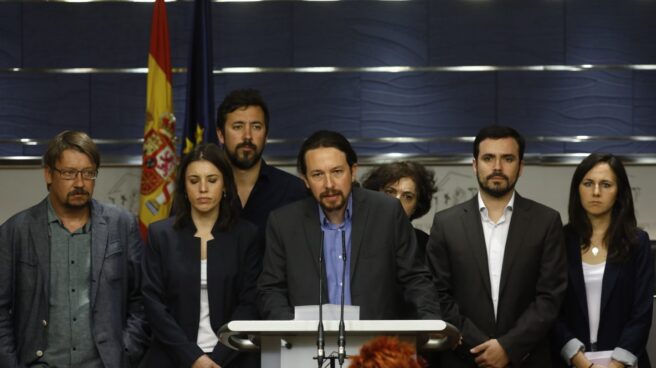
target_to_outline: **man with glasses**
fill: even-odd
[[[49,144],[43,157],[44,173],[49,195],[40,203],[15,215],[0,227],[0,367],[125,367],[137,365],[146,347],[148,339],[140,292],[140,260],[142,252],[142,243],[135,218],[124,210],[97,202],[92,197],[101,157],[95,144],[84,132],[64,131],[56,136]]]
[[[413,229],[398,200],[379,192],[353,187],[358,166],[356,153],[343,135],[329,131],[318,131],[305,140],[298,156],[298,169],[313,196],[272,211],[266,229],[266,246],[262,273],[258,281],[258,308],[265,319],[294,319],[294,306],[318,304],[320,270],[319,255],[323,244],[325,268],[324,301],[340,305],[343,296],[345,304],[360,306],[360,319],[402,319],[404,302],[410,303],[420,319],[440,319],[441,315],[437,293],[432,283],[430,274],[423,260],[418,257],[416,240]],[[345,248],[346,259],[344,264],[342,247]]]

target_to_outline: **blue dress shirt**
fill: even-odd
[[[341,304],[341,284],[344,283],[344,305],[351,305],[350,278],[351,233],[352,225],[352,196],[350,193],[347,203],[344,222],[341,224],[332,224],[325,215],[320,205],[319,210],[321,226],[324,236],[324,256],[326,271],[329,303],[334,304]],[[344,234],[346,249],[346,262],[342,261],[342,232]],[[344,263],[346,266],[344,280],[342,281]]]

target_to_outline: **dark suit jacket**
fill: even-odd
[[[427,268],[417,256],[416,242],[411,225],[398,200],[381,193],[353,187],[353,202],[350,268],[352,304],[360,306],[360,319],[398,319],[402,314],[404,300],[413,304],[420,318],[441,318],[438,301]],[[319,207],[315,199],[308,197],[272,212],[267,223],[265,253],[263,271],[258,281],[258,308],[265,319],[294,319],[293,306],[318,304],[319,276],[319,257],[321,238]],[[328,300],[325,287],[323,300]]]
[[[624,262],[615,262],[607,261],[602,282],[602,291],[601,310],[597,344],[597,350],[613,350],[616,346],[624,349],[639,357],[638,364],[640,368],[651,367],[645,350],[652,319],[654,269],[650,243],[647,233],[639,231],[639,243],[632,248],[628,257]],[[590,340],[587,303],[580,248],[581,241],[577,235],[566,227],[566,238],[568,258],[568,288],[559,318],[553,330],[554,349],[558,355],[558,360],[564,367],[564,363],[559,353],[563,346],[574,337],[585,344],[586,350],[590,352]]]
[[[149,242],[144,254],[143,265],[144,274],[143,291],[146,315],[154,333],[154,341],[144,360],[144,367],[189,367],[204,353],[196,343],[200,316],[200,239],[194,236],[196,229],[192,222],[180,229],[173,228],[173,217],[149,225]],[[207,246],[208,288],[211,327],[215,331],[228,322],[234,320],[254,320],[258,318],[255,302],[255,284],[261,265],[261,256],[256,239],[257,230],[254,225],[241,220],[226,231],[219,231],[216,226],[212,232],[214,239],[209,241]],[[210,357],[222,367],[245,367],[258,362],[259,356],[251,354],[240,354],[218,342]]]
[[[442,308],[446,319],[460,329],[463,336],[463,344],[455,351],[443,352],[441,359],[444,367],[475,367],[469,349],[491,338],[496,338],[507,353],[514,367],[551,367],[548,334],[557,316],[566,287],[566,262],[560,215],[554,210],[516,194],[512,216],[503,261],[496,321],[495,319],[490,284],[487,254],[477,197],[435,215],[427,250],[429,265],[435,275],[438,291],[446,294]]]
[[[426,255],[426,246],[428,242],[429,236],[428,234],[421,230],[417,228],[414,228],[414,230],[417,242],[417,246],[418,254],[420,259],[425,261]]]
[[[105,367],[127,367],[129,360],[134,366],[138,363],[147,345],[148,337],[140,292],[142,243],[135,218],[126,211],[110,205],[106,205],[93,200],[91,204],[91,276],[92,280],[90,299],[92,335],[100,356]],[[37,205],[15,215],[0,227],[0,367],[15,367],[28,365],[38,361],[37,351],[46,351],[50,277],[50,247],[47,217],[47,199]]]

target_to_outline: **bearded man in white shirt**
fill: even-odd
[[[523,137],[511,127],[490,126],[480,130],[474,142],[473,170],[479,184],[479,193],[469,201],[440,212],[435,215],[427,248],[428,263],[433,273],[438,292],[446,296],[441,307],[446,320],[456,326],[463,335],[463,342],[456,350],[442,353],[440,359],[443,367],[552,367],[549,341],[549,332],[558,314],[567,284],[566,259],[561,220],[558,212],[541,204],[522,197],[513,189],[524,168],[523,158],[525,143]]]

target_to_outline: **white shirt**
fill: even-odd
[[[204,352],[208,353],[213,351],[218,342],[218,338],[212,329],[210,321],[210,312],[208,296],[207,281],[207,260],[201,260],[201,282],[200,305],[200,316],[197,340],[197,344]]]
[[[505,208],[503,214],[496,224],[488,216],[488,211],[479,192],[478,197],[479,208],[485,240],[487,253],[489,274],[492,300],[496,319],[497,314],[499,295],[499,289],[505,248],[511,219],[515,196],[514,191],[511,198]]]
[[[600,313],[602,290],[602,284],[605,267],[606,262],[594,265],[582,262],[582,267],[585,286],[588,311],[590,334],[590,340],[592,344],[597,342],[598,331],[600,318]]]

